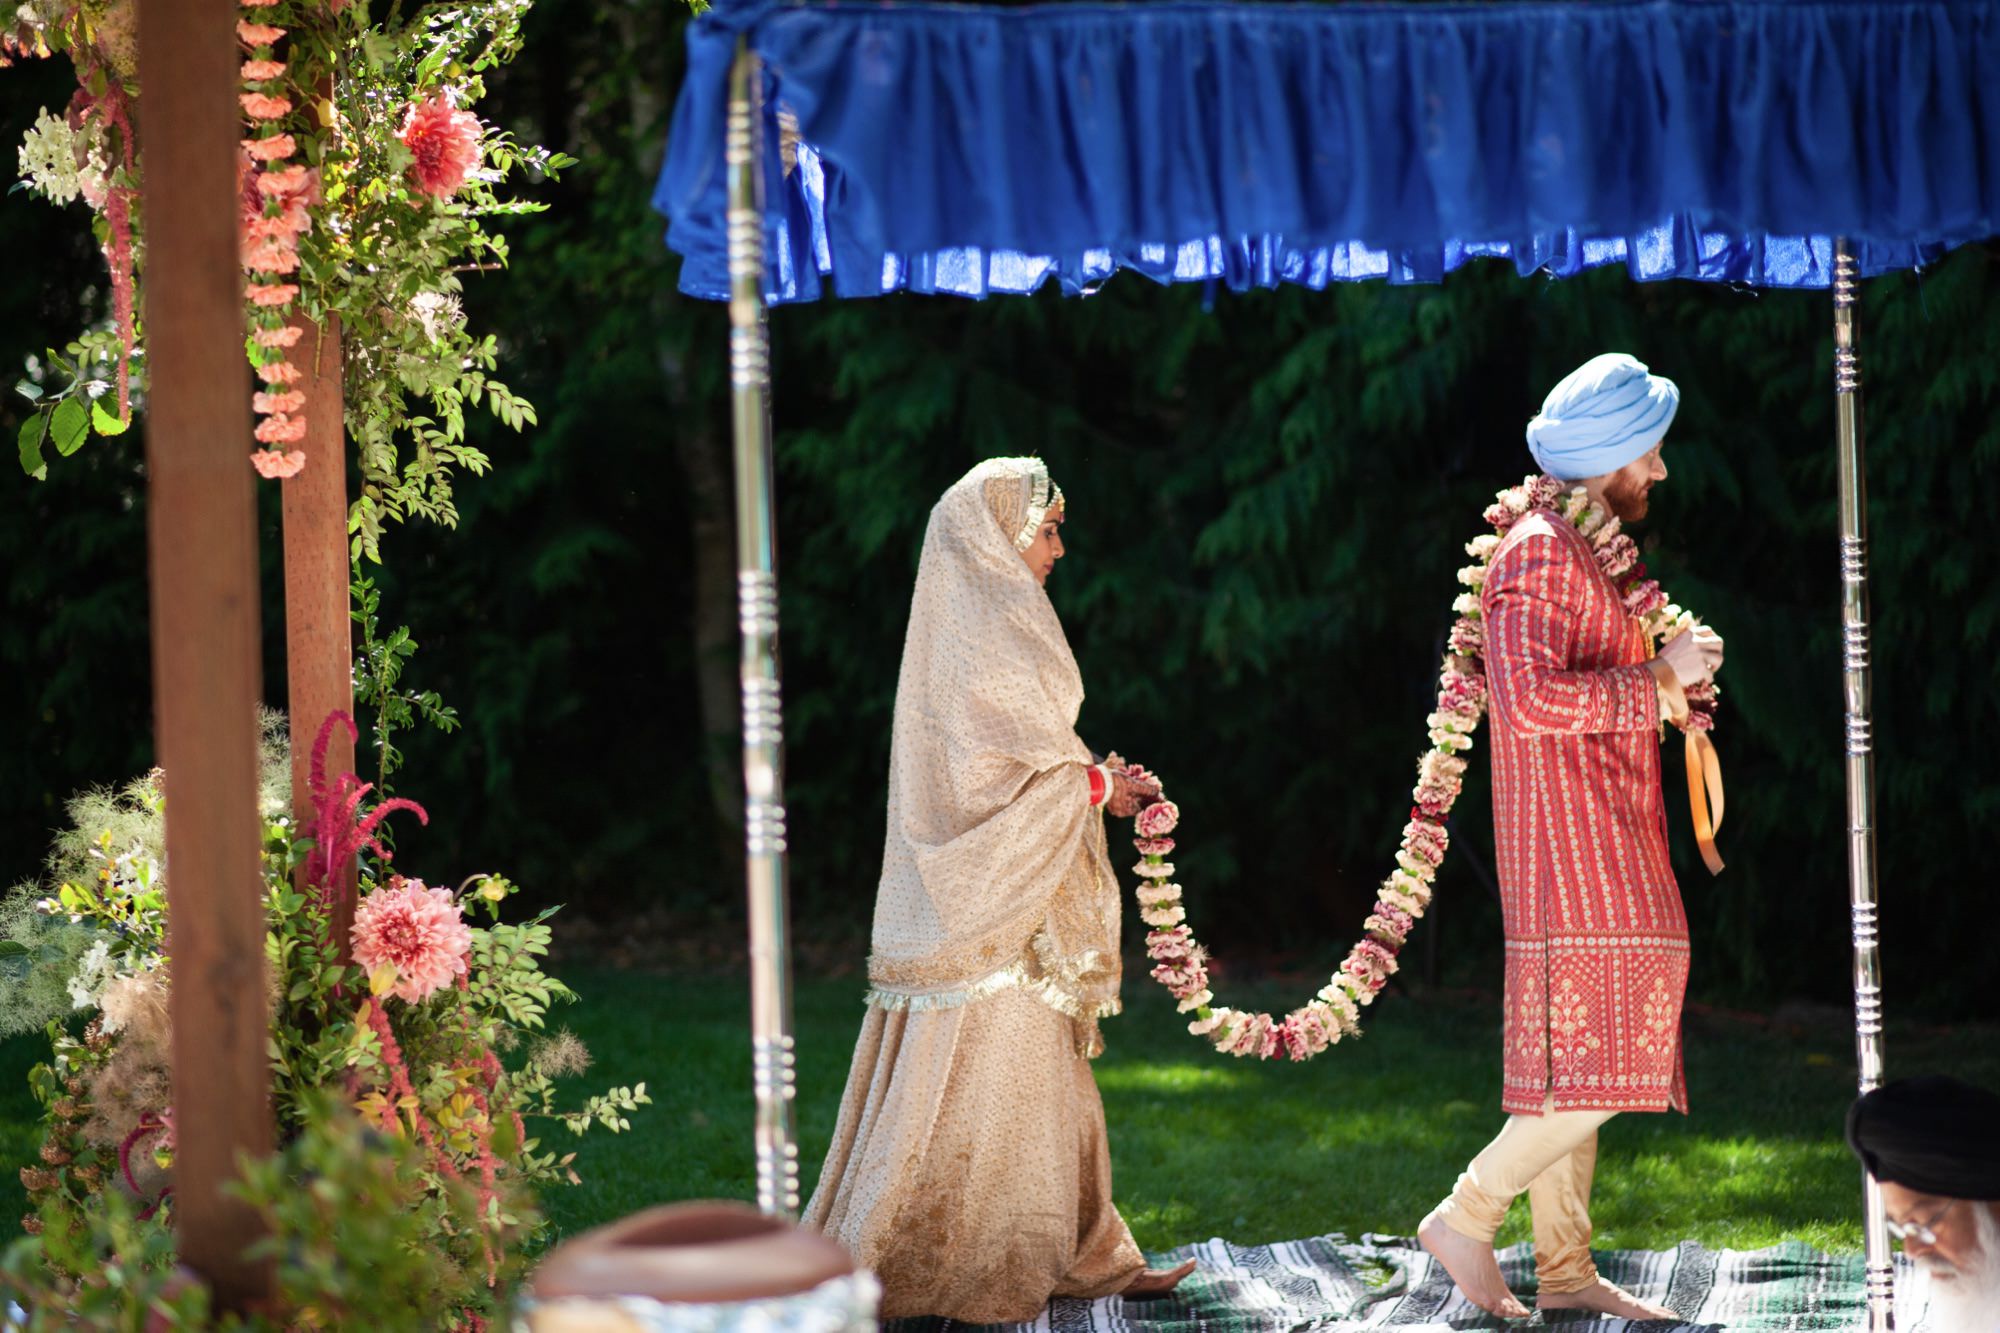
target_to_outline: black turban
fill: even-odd
[[[1929,1075],[1896,1080],[1862,1095],[1851,1106],[1845,1126],[1848,1143],[1874,1178],[1929,1195],[1983,1201],[2000,1201],[2000,1095],[1950,1076]]]

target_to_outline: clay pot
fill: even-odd
[[[522,1325],[534,1333],[622,1333],[675,1326],[674,1307],[686,1307],[687,1326],[715,1327],[720,1307],[758,1304],[798,1297],[856,1272],[852,1259],[838,1243],[738,1202],[702,1201],[653,1207],[573,1238],[550,1252],[529,1283]],[[634,1311],[654,1306],[643,1318]]]

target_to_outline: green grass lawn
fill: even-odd
[[[1249,1244],[1332,1231],[1408,1233],[1499,1126],[1498,1005],[1462,999],[1387,999],[1373,1011],[1366,1039],[1335,1048],[1306,1065],[1250,1063],[1216,1055],[1183,1031],[1166,994],[1134,972],[1125,985],[1128,1013],[1105,1024],[1108,1052],[1096,1065],[1109,1119],[1117,1197],[1141,1244],[1152,1250],[1218,1235]],[[1854,1083],[1851,1040],[1840,1032],[1783,1037],[1747,1024],[1691,1016],[1686,1039],[1693,1114],[1620,1116],[1602,1134],[1594,1212],[1601,1248],[1662,1248],[1688,1238],[1712,1247],[1752,1248],[1791,1237],[1828,1249],[1859,1249],[1859,1176],[1838,1132]],[[740,978],[563,969],[583,1001],[556,1016],[586,1040],[598,1062],[577,1087],[645,1081],[654,1100],[623,1136],[594,1131],[580,1143],[583,1184],[544,1201],[558,1228],[570,1233],[655,1202],[700,1197],[750,1198],[754,1189],[746,983]],[[806,981],[797,992],[800,1148],[809,1192],[829,1138],[861,1012],[859,981]],[[1889,1034],[1891,1071],[1947,1070],[2000,1086],[2000,1042],[1989,1028]],[[44,1051],[39,1037],[0,1043],[0,1152],[13,1164],[29,1162],[39,1141],[24,1072]],[[1300,996],[1250,988],[1225,997],[1238,1004],[1286,1005]],[[0,1183],[0,1218],[19,1215],[23,1196],[11,1172]],[[1525,1205],[1512,1216],[1502,1242],[1527,1238]]]

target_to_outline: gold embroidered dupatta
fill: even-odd
[[[1084,695],[1080,675],[1053,607],[1017,551],[1015,540],[1051,493],[1040,459],[992,459],[978,465],[944,494],[930,514],[905,641],[893,721],[884,861],[873,922],[869,1003],[885,1009],[940,1008],[964,1004],[1009,987],[1025,987],[1060,1011],[1086,1021],[1117,1011],[1119,908],[1099,809],[1089,805],[1089,751],[1073,730]]]

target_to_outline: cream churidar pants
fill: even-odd
[[[1594,1285],[1598,1277],[1590,1249],[1592,1233],[1588,1210],[1599,1127],[1615,1113],[1608,1111],[1554,1111],[1550,1102],[1539,1116],[1512,1115],[1496,1138],[1474,1158],[1448,1198],[1436,1210],[1439,1219],[1463,1236],[1491,1244],[1513,1200],[1524,1191],[1529,1195],[1539,1291],[1564,1294]]]

